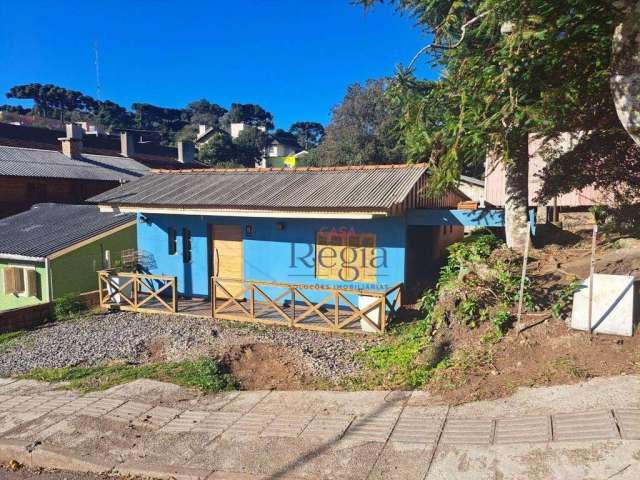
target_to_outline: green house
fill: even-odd
[[[102,213],[95,205],[37,204],[28,211],[0,220],[0,311],[51,301],[66,294],[90,292],[97,289],[96,271],[121,262],[123,252],[136,249],[136,236],[135,215],[119,213]]]

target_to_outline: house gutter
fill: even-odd
[[[49,258],[45,258],[45,270],[47,275],[48,291],[48,301],[51,302],[53,301],[53,295],[52,284],[53,286],[52,277],[52,272],[50,268],[50,260]]]
[[[42,257],[34,257],[15,254],[0,254],[0,259],[8,260],[25,261],[45,262],[46,264],[46,258]]]

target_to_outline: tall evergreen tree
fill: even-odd
[[[433,37],[433,43],[424,49],[430,56],[432,62],[443,69],[441,79],[428,86],[413,77],[412,66],[400,72],[396,96],[403,98],[404,143],[409,151],[428,153],[433,169],[432,184],[437,191],[455,183],[465,163],[478,160],[478,152],[486,152],[499,157],[505,166],[507,183],[505,206],[507,244],[516,249],[522,249],[527,235],[528,175],[528,134],[532,132],[550,134],[596,127],[604,117],[611,118],[612,102],[609,86],[612,37],[616,12],[610,0],[398,0],[390,2],[413,17]],[[435,119],[429,111],[434,104],[437,108]],[[360,0],[367,7],[376,0]]]

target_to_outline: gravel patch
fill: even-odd
[[[112,312],[108,313],[88,315],[70,321],[54,323],[25,335],[14,349],[0,356],[0,375],[5,376],[23,373],[35,368],[52,368],[99,365],[117,360],[135,362],[188,360],[206,356],[222,357],[229,348],[239,345],[264,343],[278,346],[298,358],[309,376],[336,380],[359,373],[362,367],[353,355],[378,340],[338,334],[325,334],[294,329],[228,322],[222,322],[182,316],[140,314],[128,312]]]

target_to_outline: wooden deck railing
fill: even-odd
[[[117,307],[121,310],[140,312],[162,312],[177,313],[177,287],[176,276],[155,275],[129,272],[116,272],[104,271],[98,271],[98,289],[101,307],[106,308]]]
[[[211,277],[212,305],[212,316],[217,319],[284,325],[291,327],[328,332],[384,332],[390,320],[395,316],[401,305],[402,283],[383,291],[374,291],[316,285],[302,285],[274,282],[246,281]],[[366,304],[360,307],[353,303],[354,297],[366,297]],[[310,301],[311,291],[317,295],[321,292],[319,301]]]

